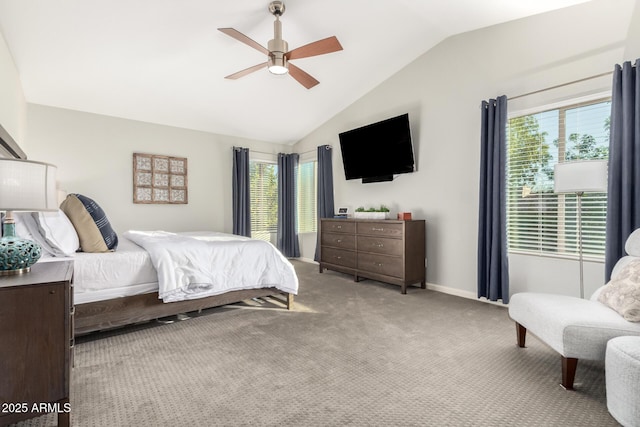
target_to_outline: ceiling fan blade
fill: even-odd
[[[268,62],[258,64],[240,71],[232,74],[225,77],[227,79],[237,79],[256,71],[266,68],[268,66]]]
[[[343,50],[343,48],[336,37],[332,36],[321,40],[316,41],[289,51],[285,55],[288,60],[298,59],[330,53]]]
[[[269,56],[270,51],[252,39],[236,30],[232,28],[218,28],[218,30],[239,41]]]
[[[288,62],[288,67],[289,73],[292,77],[306,88],[309,89],[319,84],[319,81],[304,71],[292,64]]]

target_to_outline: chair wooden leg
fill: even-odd
[[[561,386],[566,390],[573,390],[575,376],[578,360],[577,358],[567,358],[561,355],[562,365],[562,381]]]
[[[525,327],[516,322],[517,342],[517,343],[520,348],[525,348],[526,334],[527,331]]]
[[[290,293],[288,293],[287,296],[287,309],[289,310],[293,310],[294,300],[294,295]]]

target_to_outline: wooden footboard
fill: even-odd
[[[282,294],[286,295],[286,304],[289,311],[293,306],[293,295],[281,292],[275,288],[262,288],[256,289],[232,291],[223,294],[199,299],[168,303],[164,303],[158,297],[158,292],[89,303],[75,305],[74,328],[75,335],[80,335],[99,330],[104,330],[173,315],[235,303],[248,299]]]

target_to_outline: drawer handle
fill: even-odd
[[[384,246],[384,244],[379,242],[377,243],[376,243],[373,245],[379,248],[385,247]]]
[[[338,229],[342,229],[342,227],[343,226],[339,225],[335,227]]]
[[[334,258],[339,260],[343,258],[340,256],[334,256]]]
[[[337,239],[336,242],[338,243],[342,243],[342,239]]]
[[[380,228],[372,227],[371,230],[374,231],[384,231],[384,228]]]
[[[373,262],[374,265],[378,267],[383,267],[384,264],[382,263],[377,262]]]

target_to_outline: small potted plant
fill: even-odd
[[[363,207],[359,207],[355,209],[354,216],[355,218],[364,219],[389,219],[389,209],[385,205],[381,205],[377,208],[371,207],[367,209]]]

